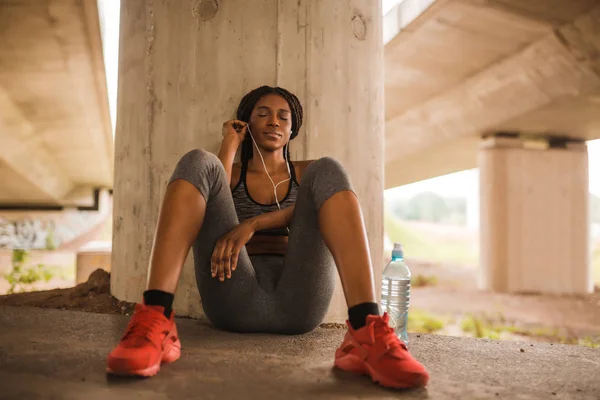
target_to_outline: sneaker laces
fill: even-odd
[[[400,349],[407,351],[407,347],[403,341],[398,338],[393,328],[389,326],[387,317],[385,314],[383,317],[373,318],[372,323],[372,332],[374,341],[380,341],[386,346],[386,353],[392,352],[397,357],[402,358]]]
[[[136,311],[126,330],[122,340],[132,345],[140,345],[146,342],[152,342],[152,336],[157,333],[157,329],[162,322],[161,320],[161,316],[155,314],[155,312],[147,308],[143,308]]]

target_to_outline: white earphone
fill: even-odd
[[[249,123],[247,123],[246,127],[255,146],[263,164],[264,169],[267,175],[273,186],[275,201],[277,205],[279,210],[281,210],[281,207],[279,203],[277,193],[276,191],[278,186],[283,183],[291,180],[291,172],[289,167],[289,163],[287,159],[287,149],[289,145],[289,141],[284,147],[284,158],[286,162],[286,166],[288,171],[289,178],[286,179],[276,184],[275,184],[273,180],[269,174],[263,157],[250,129]],[[291,136],[291,131],[290,134]]]

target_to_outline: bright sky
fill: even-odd
[[[404,0],[382,0],[382,14],[384,15],[393,7],[397,4],[403,1]]]
[[[107,82],[107,87],[109,102],[109,106],[113,130],[113,137],[115,132],[118,71],[119,35],[120,11],[120,0],[98,0],[99,16],[103,41],[103,49]]]

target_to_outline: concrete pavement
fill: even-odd
[[[409,391],[392,391],[374,385],[366,378],[332,370],[333,354],[344,333],[343,328],[320,329],[302,336],[244,335],[218,331],[202,320],[181,319],[177,322],[183,345],[182,358],[174,364],[165,366],[156,377],[149,379],[119,379],[107,377],[104,372],[106,355],[118,340],[128,321],[126,316],[45,309],[1,306],[0,314],[0,399],[192,399],[344,399],[348,398],[377,399],[405,398],[416,399],[600,399],[600,349],[566,345],[530,344],[429,335],[411,335],[411,352],[429,368],[432,378],[428,388]]]

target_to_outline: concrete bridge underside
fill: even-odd
[[[587,140],[600,138],[600,2],[596,0],[484,0],[437,0],[409,24],[403,22],[423,0],[405,0],[385,15],[387,22],[397,27],[395,36],[385,45],[386,147],[385,187],[389,188],[477,166],[477,155],[481,136],[491,132],[506,131],[536,136],[555,135]]]
[[[81,0],[48,0],[42,1],[0,0],[0,207],[73,206],[91,206],[94,202],[94,188],[111,188],[113,179],[113,141],[106,90],[106,82],[97,5],[95,1]]]

